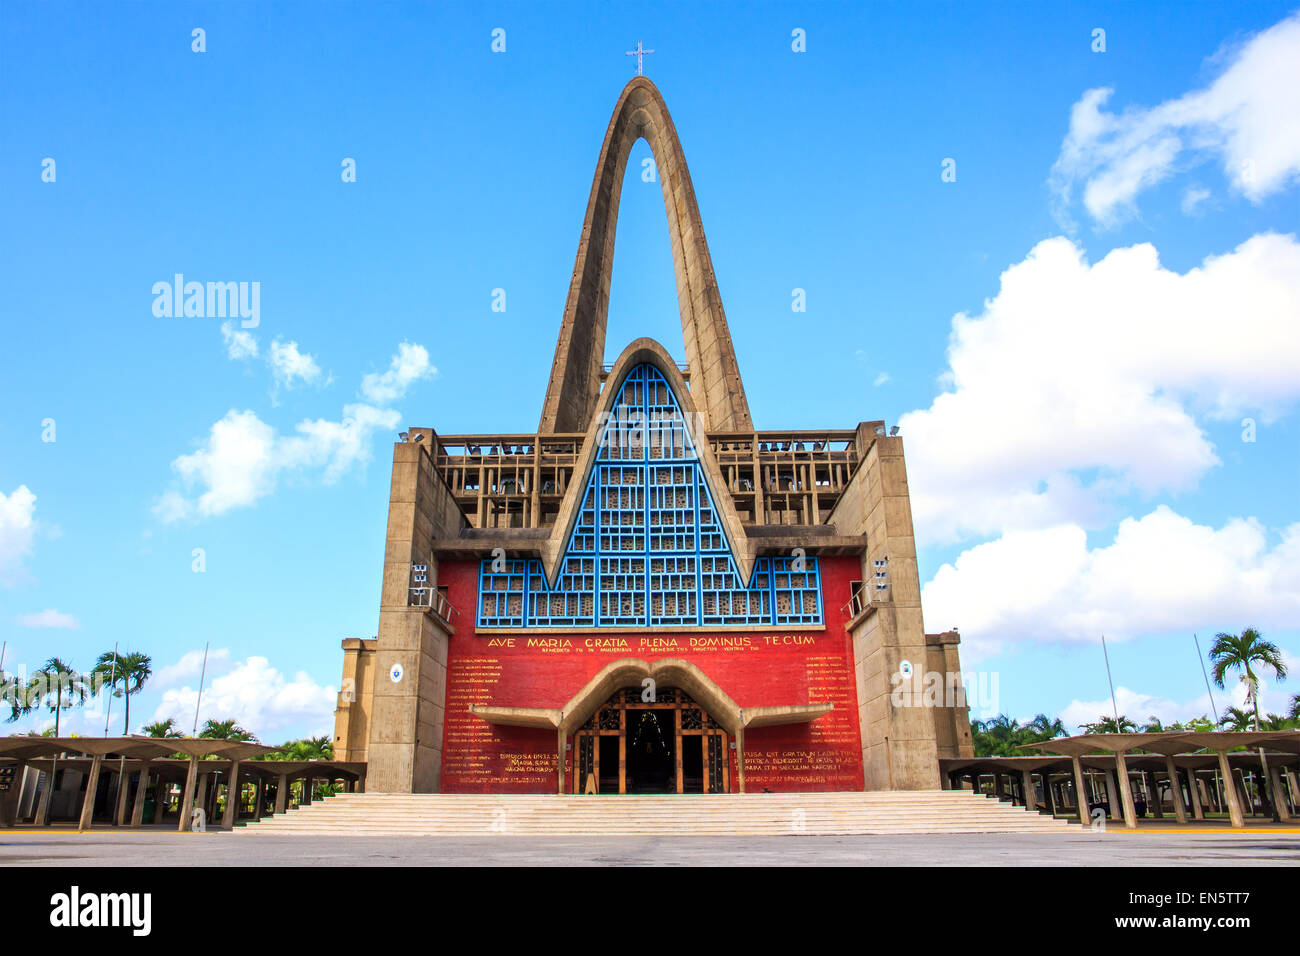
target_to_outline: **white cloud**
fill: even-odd
[[[241,412],[232,409],[211,428],[206,444],[194,453],[179,456],[171,463],[183,490],[169,489],[160,498],[153,510],[164,522],[195,516],[208,517],[251,505],[274,490],[280,476],[286,472],[320,468],[327,483],[335,481],[355,465],[369,460],[369,441],[376,430],[396,428],[401,416],[395,411],[358,404],[345,406],[343,421],[305,420],[295,426],[296,435],[281,435],[249,409]],[[196,488],[201,490],[196,498],[187,497],[185,493]]]
[[[1067,523],[1095,526],[1105,522],[1112,497],[1135,488],[1146,494],[1191,488],[1219,460],[1196,416],[1228,420],[1247,411],[1267,419],[1286,410],[1300,395],[1300,246],[1292,236],[1261,234],[1183,274],[1166,270],[1150,244],[1117,249],[1092,266],[1068,238],[1046,239],[1002,275],[1000,291],[979,316],[955,315],[948,353],[947,387],[928,408],[903,415],[916,533],[921,540],[954,541],[1019,528],[1040,528]]]
[[[75,616],[52,609],[47,609],[42,611],[17,616],[14,621],[20,626],[30,628],[80,629],[81,625]]]
[[[873,384],[878,387],[887,384],[891,381],[891,376],[886,372],[881,372],[875,377]]]
[[[1185,166],[1217,155],[1232,187],[1256,203],[1300,174],[1300,19],[1299,12],[1233,48],[1222,51],[1214,58],[1225,66],[1210,86],[1148,108],[1136,107],[1117,113],[1104,110],[1113,89],[1088,89],[1071,110],[1070,127],[1049,180],[1065,217],[1077,183],[1083,182],[1083,205],[1095,221],[1108,226],[1133,213],[1137,194],[1174,174],[1180,163]]]
[[[336,687],[317,685],[306,672],[299,672],[290,680],[264,657],[251,656],[215,678],[204,688],[199,714],[200,724],[209,719],[233,719],[265,741],[288,728],[306,728],[305,732],[318,735],[331,732],[337,696]],[[165,689],[153,720],[177,719],[183,726],[191,723],[199,700],[197,687],[185,686]]]
[[[1138,635],[1234,630],[1250,624],[1264,630],[1293,628],[1300,617],[1300,523],[1289,526],[1275,543],[1255,519],[1232,519],[1217,529],[1197,524],[1162,505],[1140,519],[1125,518],[1110,545],[1089,549],[1083,528],[1071,525],[1013,532],[965,551],[951,564],[945,564],[923,589],[922,602],[926,619],[958,624],[963,636],[963,652],[975,659],[1018,643],[1096,643],[1102,635],[1119,642]]]
[[[198,677],[204,673],[204,650],[200,648],[187,652],[175,663],[161,667],[153,674],[151,685],[155,687],[168,687],[187,678]],[[206,672],[209,677],[227,670],[230,665],[230,652],[228,647],[208,650],[206,661]]]
[[[268,359],[276,385],[290,390],[299,382],[309,384],[320,378],[321,370],[311,354],[300,352],[295,340],[286,344],[277,339],[271,343]]]
[[[256,358],[259,354],[259,348],[257,340],[250,332],[242,329],[236,329],[230,320],[222,324],[220,328],[226,347],[228,359],[237,360]]]
[[[397,354],[393,356],[388,370],[382,374],[373,372],[365,375],[361,385],[361,393],[368,401],[378,404],[386,404],[403,397],[410,386],[420,380],[433,377],[438,371],[430,362],[427,350],[421,345],[404,342],[399,345]]]
[[[0,491],[0,584],[11,587],[18,582],[24,574],[23,563],[31,553],[34,541],[36,525],[34,517],[36,496],[24,485],[20,485],[7,496]]]
[[[1205,201],[1209,199],[1211,195],[1210,190],[1197,186],[1192,186],[1185,191],[1181,203],[1181,208],[1184,214],[1189,216],[1196,215],[1200,212]]]

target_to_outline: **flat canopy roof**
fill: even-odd
[[[1036,743],[1020,745],[1020,750],[1054,751],[1067,756],[1082,756],[1098,752],[1121,753],[1143,750],[1169,755],[1195,750],[1229,751],[1242,746],[1251,747],[1266,746],[1290,753],[1300,753],[1300,730],[1250,732],[1180,731],[1152,733],[1088,734],[1054,738]]]
[[[47,737],[17,736],[0,738],[0,755],[22,760],[40,757],[54,757],[66,754],[78,754],[131,757],[148,760],[182,753],[192,757],[211,755],[221,758],[237,760],[279,752],[278,748],[250,742],[201,738],[157,738],[133,735],[125,737]]]

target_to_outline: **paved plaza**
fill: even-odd
[[[0,835],[0,866],[27,865],[89,866],[356,865],[472,866],[477,865],[682,865],[763,866],[846,865],[1168,866],[1300,865],[1300,828],[1261,828],[1246,832],[1184,832],[1152,828],[1135,832],[1040,834],[900,835],[836,837],[428,837],[264,836],[218,832],[183,834],[158,829],[133,832],[11,831]]]

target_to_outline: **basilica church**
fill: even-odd
[[[685,156],[663,99],[652,81],[637,75],[620,94],[600,149],[549,379],[536,429],[472,435],[443,434],[428,425],[410,425],[395,445],[377,638],[346,640],[335,731],[335,759],[366,762],[366,790],[379,792],[632,794],[940,789],[939,758],[972,756],[968,713],[961,696],[898,692],[927,681],[960,684],[957,633],[925,634],[902,439],[878,420],[814,430],[760,430],[751,416]],[[660,176],[676,278],[685,363],[651,338],[633,340],[607,365],[605,336],[620,194],[630,150],[639,138],[648,141]]]

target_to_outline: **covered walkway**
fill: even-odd
[[[40,827],[73,822],[82,832],[98,824],[131,827],[173,824],[178,831],[189,831],[198,819],[206,827],[232,828],[242,819],[260,820],[264,814],[284,813],[293,801],[292,784],[301,782],[297,803],[310,804],[315,783],[334,782],[350,793],[363,787],[365,763],[322,761],[285,761],[258,759],[278,751],[274,748],[248,742],[189,738],[130,737],[98,738],[0,737],[0,827],[30,825]]]
[[[1135,829],[1139,818],[1189,824],[1206,820],[1244,828],[1248,816],[1258,823],[1271,822],[1270,804],[1276,807],[1281,822],[1295,824],[1300,816],[1300,731],[1249,732],[1178,732],[1082,735],[1052,739],[1020,748],[1040,751],[1041,756],[954,758],[940,759],[944,787],[958,789],[968,782],[971,788],[1053,814],[1070,814],[1087,823],[1094,808],[1101,807],[1110,819]]]

